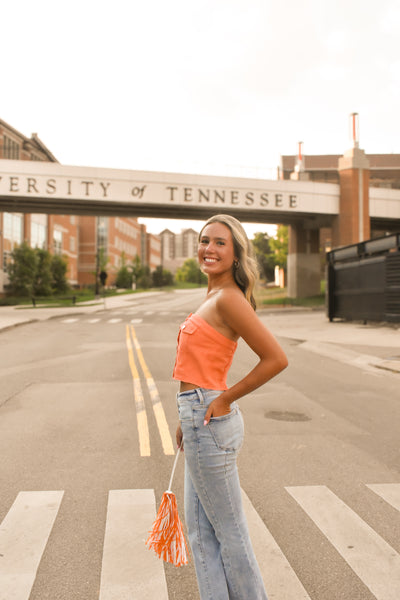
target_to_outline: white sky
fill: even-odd
[[[245,176],[274,179],[281,154],[296,154],[298,140],[304,141],[304,154],[342,153],[350,146],[349,113],[358,112],[360,116],[360,146],[370,153],[400,153],[399,85],[400,81],[400,2],[396,0],[336,0],[332,2],[317,0],[127,0],[0,0],[1,20],[1,118],[28,137],[35,131],[62,164],[145,170]],[[198,223],[148,223],[148,230],[157,233],[166,226],[178,232],[185,225],[198,227]]]

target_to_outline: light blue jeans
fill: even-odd
[[[240,485],[236,461],[244,436],[243,420],[238,406],[234,402],[228,415],[211,419],[207,427],[203,424],[208,405],[222,392],[199,388],[177,394],[179,417],[183,434],[185,461],[185,515],[189,541],[194,561],[201,600],[268,600],[259,569],[251,544],[242,503]]]

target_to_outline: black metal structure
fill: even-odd
[[[330,321],[336,318],[351,320],[400,322],[400,232],[383,237],[336,249],[327,253],[327,313]]]

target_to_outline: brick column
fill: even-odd
[[[340,158],[338,167],[340,180],[340,193],[339,214],[336,218],[332,230],[332,239],[334,247],[343,246],[358,243],[370,237],[369,194],[369,162],[363,150],[355,146],[349,150]]]

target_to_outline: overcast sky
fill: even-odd
[[[304,142],[304,154],[342,153],[350,146],[349,113],[360,113],[360,145],[368,153],[400,153],[399,85],[400,81],[400,2],[396,0],[337,0],[330,2],[319,0],[145,0],[1,0],[1,118],[28,137],[35,131],[62,164],[145,170],[245,176],[274,179],[281,154],[295,154],[298,140]],[[159,231],[157,224],[149,230]]]

